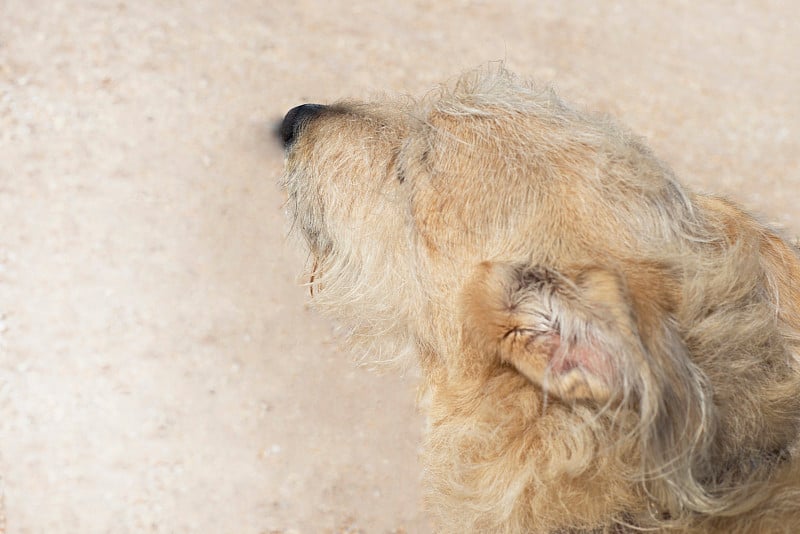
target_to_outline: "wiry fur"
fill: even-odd
[[[690,193],[638,138],[610,121],[572,110],[551,92],[524,84],[500,67],[470,73],[419,101],[382,99],[367,103],[342,102],[329,107],[307,124],[288,151],[284,181],[295,226],[307,240],[312,258],[311,284],[317,306],[351,328],[351,339],[381,360],[407,351],[415,355],[423,371],[425,406],[429,419],[424,456],[427,506],[441,532],[796,532],[800,525],[800,262],[794,247],[729,201]]]

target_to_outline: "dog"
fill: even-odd
[[[414,360],[421,370],[420,403],[428,422],[422,456],[425,505],[438,532],[547,533],[658,532],[745,533],[800,532],[800,254],[792,244],[728,199],[691,192],[635,135],[608,118],[573,109],[549,89],[526,83],[500,65],[469,72],[416,101],[407,97],[301,105],[289,111],[278,129],[287,156],[281,184],[287,194],[289,218],[310,251],[309,283],[316,307],[346,326],[353,346],[375,360]]]

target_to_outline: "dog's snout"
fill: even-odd
[[[319,115],[327,106],[316,104],[304,104],[293,108],[287,113],[282,122],[279,129],[279,135],[283,143],[284,148],[287,148],[295,141],[301,130],[309,121]]]

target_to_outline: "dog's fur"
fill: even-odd
[[[800,256],[790,243],[728,200],[689,192],[639,139],[611,121],[570,109],[549,90],[536,89],[499,67],[476,70],[419,101],[399,99],[338,103],[327,107],[296,132],[288,149],[283,180],[294,225],[307,240],[312,260],[311,284],[317,306],[349,327],[352,340],[379,360],[414,354],[423,373],[423,406],[430,420],[423,455],[427,507],[441,532],[796,532],[800,531]]]

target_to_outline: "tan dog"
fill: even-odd
[[[729,201],[690,193],[639,139],[607,119],[586,115],[565,105],[550,91],[533,89],[501,68],[473,72],[417,103],[406,99],[299,106],[288,113],[280,129],[288,155],[283,179],[294,224],[306,239],[313,259],[311,284],[317,306],[351,328],[352,340],[380,359],[414,353],[424,373],[424,406],[430,421],[423,455],[427,506],[441,532],[597,532],[658,531],[734,533],[800,532],[800,257],[791,245]]]

